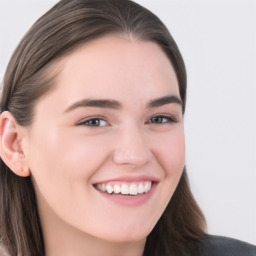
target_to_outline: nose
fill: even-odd
[[[135,167],[138,168],[143,166],[149,162],[151,157],[151,151],[146,142],[146,138],[143,138],[142,133],[139,129],[138,127],[131,127],[131,126],[122,130],[119,135],[118,141],[115,142],[116,146],[113,155],[113,162],[119,165],[130,165]]]

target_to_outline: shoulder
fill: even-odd
[[[0,256],[9,256],[9,255],[6,251],[3,246],[0,245]]]
[[[3,243],[3,239],[0,238],[0,256],[10,256],[7,251]]]
[[[231,238],[221,236],[217,236],[207,235],[202,241],[203,252],[202,255],[205,256],[256,256],[256,246]]]

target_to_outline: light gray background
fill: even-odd
[[[256,244],[256,110],[256,3],[252,0],[201,0],[136,0],[141,4],[148,8],[158,15],[168,27],[175,39],[184,57],[188,73],[188,101],[185,122],[187,153],[187,166],[193,192],[205,214],[208,222],[208,229],[210,233],[234,237],[252,243]],[[0,0],[0,79],[2,79],[8,60],[17,43],[33,22],[57,1],[51,0]]]

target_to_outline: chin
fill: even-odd
[[[121,235],[114,236],[112,235],[106,238],[106,241],[108,241],[112,243],[126,244],[133,243],[138,243],[146,240],[147,236],[148,235],[136,235],[130,234],[128,235]]]
[[[135,229],[131,230],[122,230],[121,228],[116,231],[115,230],[111,230],[111,232],[106,233],[102,235],[103,239],[109,241],[109,242],[120,243],[134,243],[138,242],[145,241],[148,235],[150,234],[151,230],[152,229],[146,228],[148,229],[143,229],[143,227],[138,227]]]

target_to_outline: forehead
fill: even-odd
[[[107,36],[82,45],[71,53],[60,60],[58,64],[60,71],[56,80],[55,94],[60,98],[61,95],[66,100],[65,104],[72,104],[75,100],[79,100],[83,98],[118,98],[118,100],[128,101],[131,103],[146,101],[150,99],[172,94],[179,96],[178,82],[173,68],[167,56],[157,44],[153,42],[130,39],[119,36]]]
[[[146,82],[148,86],[157,78],[159,83],[168,80],[172,82],[177,82],[175,73],[169,60],[163,51],[156,43],[152,42],[128,39],[116,36],[106,36],[106,37],[95,40],[85,44],[80,47],[71,54],[62,60],[62,71],[60,75],[60,81],[65,83],[70,80],[75,81],[78,79],[83,78],[86,85],[90,85],[88,80],[98,82],[102,82],[101,85],[108,83],[108,86],[111,87],[111,82],[117,81],[120,85],[127,83],[132,84],[136,83],[137,85],[141,81]],[[133,74],[137,74],[137,77],[130,76]]]

